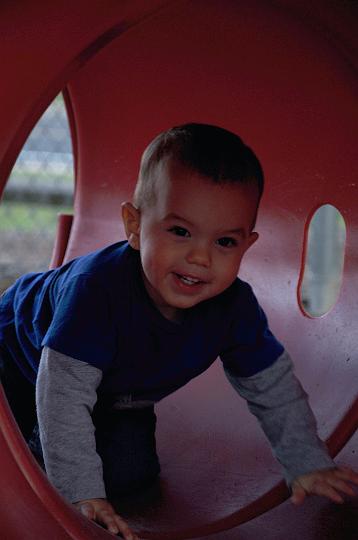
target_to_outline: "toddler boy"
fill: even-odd
[[[310,493],[323,495],[337,502],[343,502],[342,494],[354,495],[350,482],[358,484],[358,475],[350,469],[335,467],[316,431],[316,424],[304,392],[294,375],[288,354],[270,331],[265,316],[250,286],[237,277],[243,255],[258,238],[254,228],[263,186],[263,173],[258,159],[239,137],[219,127],[201,124],[187,124],[159,134],[144,152],[133,201],[122,204],[122,214],[128,241],[111,245],[48,272],[23,276],[2,297],[0,308],[1,379],[11,407],[25,437],[33,446],[37,422],[33,390],[35,383],[38,424],[45,468],[50,481],[86,515],[129,540],[137,539],[106,499],[141,488],[158,476],[159,466],[155,445],[155,421],[154,404],[207,369],[219,355],[229,380],[258,418],[285,473],[286,480],[292,489],[292,502],[299,503]]]

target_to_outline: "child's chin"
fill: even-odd
[[[181,302],[180,301],[176,303],[175,308],[175,309],[182,310],[189,309],[194,307],[207,299],[205,298],[199,298],[201,299],[197,299],[185,300]]]

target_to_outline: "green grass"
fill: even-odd
[[[46,229],[46,231],[55,231],[57,223],[57,217],[58,213],[72,213],[72,209],[56,205],[42,205],[33,203],[31,204],[20,202],[13,202],[7,201],[0,204],[0,231],[37,231],[40,229]]]

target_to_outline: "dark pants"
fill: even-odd
[[[30,439],[37,421],[35,399],[35,390],[33,385],[27,380],[18,367],[5,353],[0,350],[0,380],[14,417],[27,443]]]
[[[153,406],[141,409],[134,409],[108,412],[94,415],[94,423],[96,427],[96,444],[97,452],[101,457],[103,465],[103,473],[107,496],[113,497],[136,491],[153,482],[157,477],[160,471],[159,462],[156,451],[155,433],[156,419]]]
[[[100,403],[96,406],[93,418],[96,429],[96,446],[103,463],[103,470],[104,480],[108,497],[120,496],[137,490],[150,483],[158,476],[160,469],[158,458],[156,453],[155,436],[156,419],[153,407],[120,411],[101,411]],[[28,445],[38,462],[43,465],[42,452],[39,437],[35,401],[35,388],[24,376],[15,363],[0,351],[0,379],[11,409],[21,431]]]

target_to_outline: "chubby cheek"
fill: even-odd
[[[165,249],[163,249],[163,243],[157,240],[148,240],[141,243],[141,250],[140,248],[142,267],[144,272],[148,280],[153,284],[162,278],[168,265],[168,255]]]
[[[238,274],[240,266],[241,261],[241,257],[235,259],[231,261],[225,261],[225,263],[222,262],[216,266],[216,282],[218,287],[223,290],[230,286],[236,278]]]
[[[156,258],[154,253],[149,250],[142,250],[141,248],[141,258],[142,268],[147,279],[151,282],[156,279],[156,274],[158,269],[155,264],[155,262]]]

